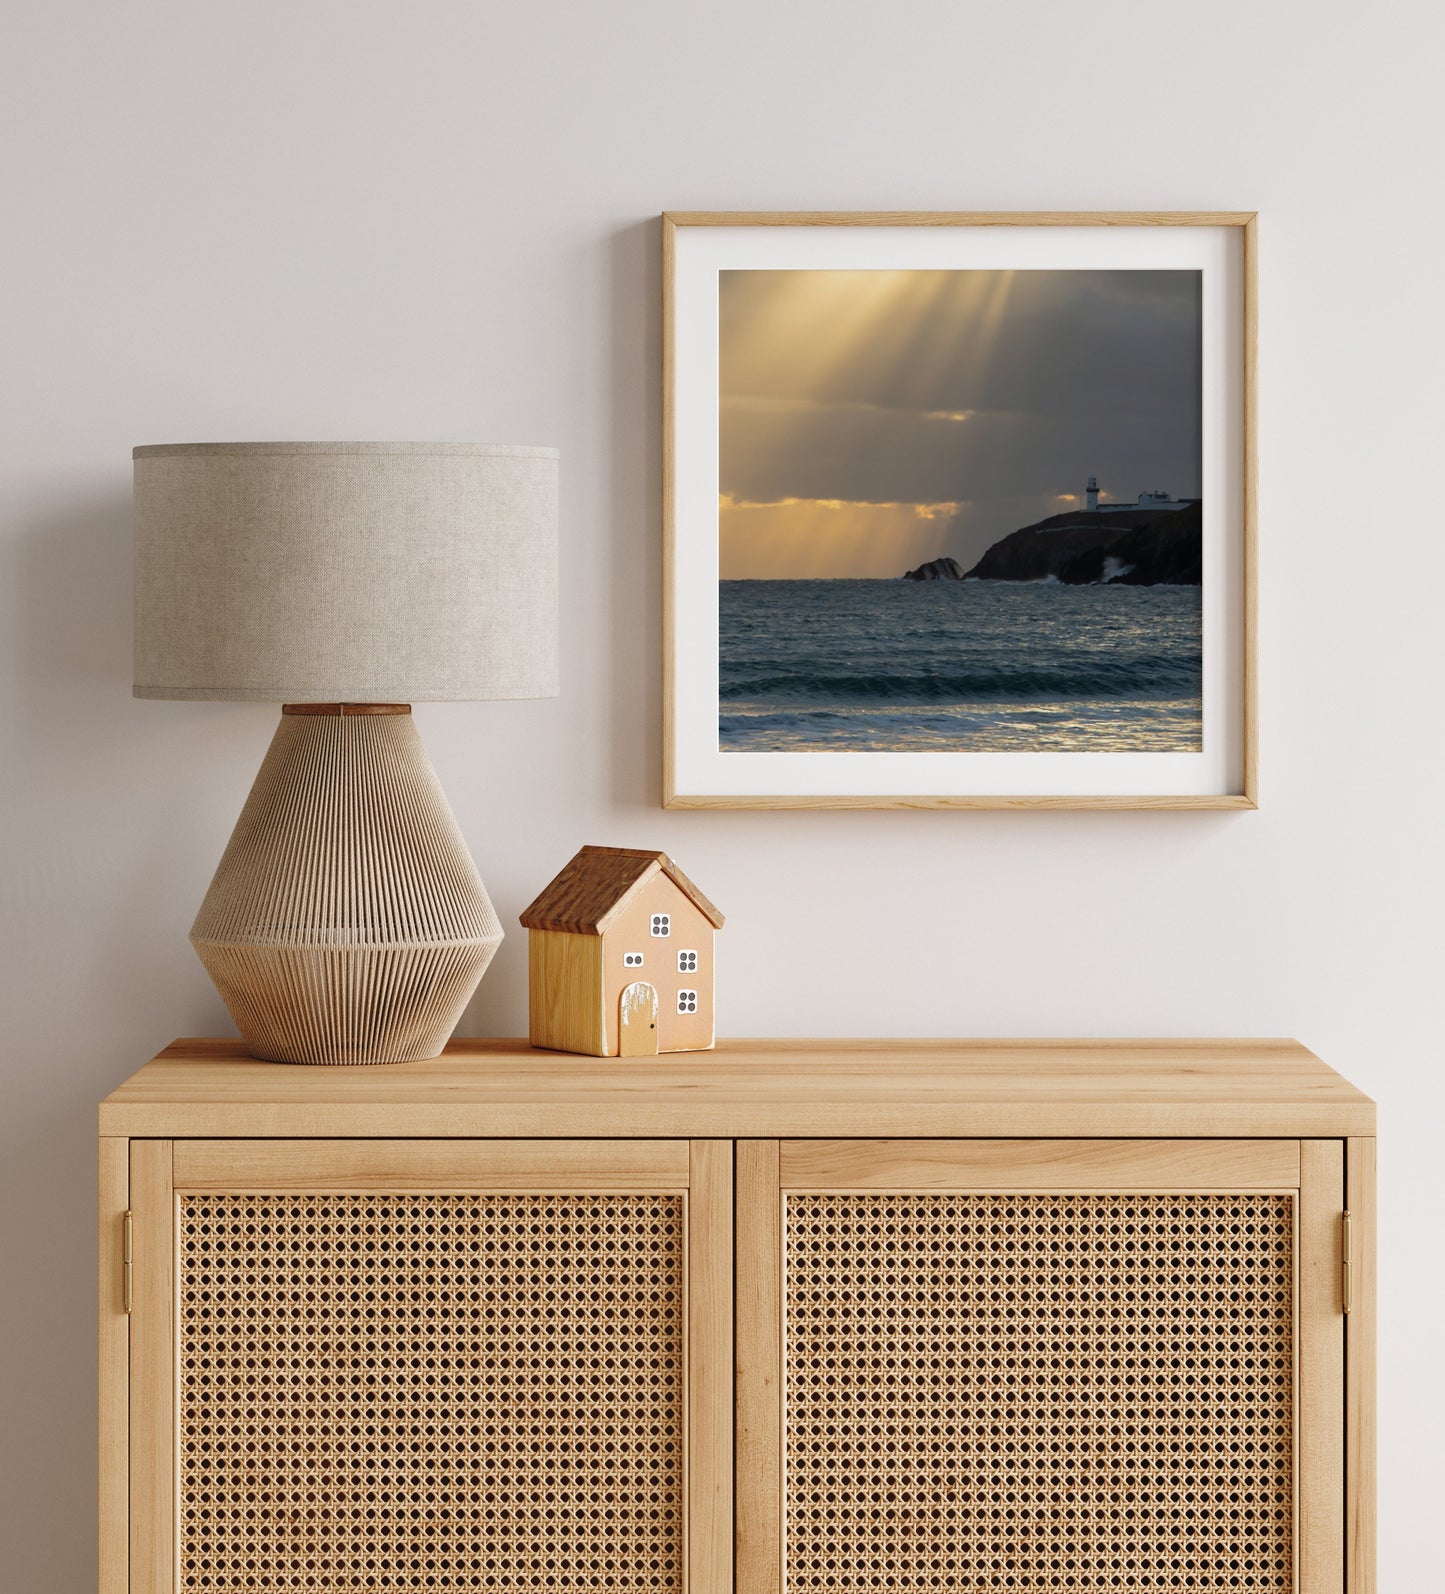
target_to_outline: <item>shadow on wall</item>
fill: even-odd
[[[661,222],[656,217],[613,233],[609,255],[610,300],[609,355],[610,493],[605,508],[615,585],[609,626],[610,680],[603,701],[615,720],[610,740],[612,801],[618,809],[658,809],[661,802],[661,606],[662,602],[661,455]]]
[[[77,716],[88,732],[104,723],[117,725],[111,699],[118,693],[129,695],[131,660],[131,500],[128,480],[124,492],[108,493],[58,511],[47,523],[29,526],[18,537],[14,579],[19,593],[16,674],[20,683],[23,730],[48,741],[54,735],[59,708]]]
[[[93,1454],[94,1104],[128,1069],[118,1061],[127,1039],[113,1033],[106,1014],[119,968],[101,949],[116,944],[104,897],[88,889],[110,846],[105,833],[105,780],[126,739],[122,710],[129,687],[130,603],[129,490],[61,504],[48,520],[11,532],[5,581],[16,603],[12,647],[15,682],[1,766],[7,813],[6,877],[1,881],[6,1110],[0,1117],[0,1201],[14,1220],[3,1225],[1,1276],[16,1283],[0,1292],[0,1356],[7,1371],[4,1427],[9,1443],[26,1456],[5,1489],[7,1585],[17,1588],[79,1587],[92,1578],[93,1507],[88,1469],[77,1460]],[[59,1540],[29,1530],[39,1520],[73,1525]],[[88,1028],[93,1045],[77,1044],[77,1033]]]
[[[5,1109],[0,1115],[0,1201],[13,1220],[2,1226],[0,1277],[26,1283],[0,1291],[0,1362],[7,1370],[3,1427],[10,1449],[25,1460],[9,1472],[0,1509],[0,1541],[7,1545],[5,1585],[17,1589],[81,1588],[94,1577],[94,1148],[96,1103],[178,1029],[212,1033],[225,1022],[185,937],[226,821],[214,811],[235,803],[198,800],[198,788],[217,783],[210,763],[223,733],[251,756],[233,722],[180,724],[162,709],[191,712],[197,706],[137,704],[131,698],[131,514],[129,478],[92,497],[56,494],[46,512],[9,532],[3,575],[17,615],[9,641],[15,682],[0,761],[7,846],[0,896]]]
[[[508,792],[477,790],[459,758],[455,776],[444,767],[451,758],[441,735],[429,745],[507,935],[457,1028],[463,1037],[524,1031],[528,988],[526,941],[517,913],[585,841],[658,845],[661,793],[661,224],[654,216],[591,239],[577,280],[587,291],[572,308],[582,346],[605,351],[597,373],[580,353],[571,377],[580,387],[595,379],[595,408],[607,418],[595,461],[563,439],[563,487],[560,550],[562,684],[559,704],[525,702],[510,734],[528,751],[526,764],[501,768]],[[523,826],[506,833],[505,857],[497,855],[497,814],[524,789],[528,794]],[[599,306],[591,289],[600,269],[607,295]],[[496,715],[511,705],[479,705]]]
[[[197,800],[197,788],[212,784],[210,765],[222,736],[232,756],[247,756],[232,716],[218,715],[213,705],[139,703],[131,698],[131,513],[128,481],[123,491],[76,506],[21,535],[16,570],[20,619],[17,637],[18,698],[10,743],[19,777],[18,805],[28,814],[23,843],[6,887],[21,926],[53,923],[53,932],[18,948],[19,953],[81,962],[89,975],[86,1004],[113,1017],[124,1013],[137,986],[152,983],[180,933],[181,951],[190,917],[174,918],[173,898],[193,915],[206,881],[193,878],[191,859],[218,857],[216,803]],[[61,984],[54,963],[38,966],[27,1000]],[[222,804],[233,820],[238,800],[223,792]]]
[[[13,801],[25,816],[6,886],[8,933],[24,938],[9,956],[34,961],[33,978],[17,987],[15,1001],[46,1006],[46,992],[61,989],[60,968],[83,969],[90,984],[83,997],[98,1010],[108,1008],[128,970],[112,949],[129,945],[152,860],[132,858],[137,838],[126,785],[140,765],[134,733],[142,727],[131,715],[131,574],[130,495],[127,489],[75,504],[24,530],[16,542],[15,585],[19,596],[15,670],[17,693],[8,741],[17,780]],[[92,962],[84,955],[89,945],[99,950]],[[116,876],[130,871],[120,892]]]

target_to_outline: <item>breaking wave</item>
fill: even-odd
[[[828,748],[931,746],[1039,747],[1045,735],[1053,746],[1094,745],[1100,736],[1119,750],[1198,747],[1201,732],[1202,640],[1199,588],[1072,586],[991,582],[749,581],[720,583],[719,742],[724,749]]]
[[[1049,700],[1075,698],[1171,698],[1198,690],[1198,665],[1164,655],[1146,655],[1125,660],[1091,658],[1037,666],[997,663],[920,673],[893,671],[875,674],[831,674],[809,667],[753,673],[742,666],[731,671],[719,695],[726,702],[768,699],[779,702],[890,703],[914,704]]]

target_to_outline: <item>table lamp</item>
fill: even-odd
[[[279,701],[281,720],[190,936],[254,1057],[290,1063],[392,1063],[437,1055],[446,1043],[504,934],[410,715],[413,701],[540,698],[557,694],[557,453],[553,449],[465,444],[296,442],[161,445],[134,449],[135,569],[134,695],[140,698]]]

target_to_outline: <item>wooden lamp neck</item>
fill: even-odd
[[[410,715],[412,711],[410,704],[400,703],[287,703],[282,705],[282,714],[289,716],[311,716],[328,717]]]

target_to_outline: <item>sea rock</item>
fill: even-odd
[[[944,556],[920,565],[915,569],[907,571],[902,579],[912,581],[957,581],[963,579],[963,572],[957,561],[950,557]]]

